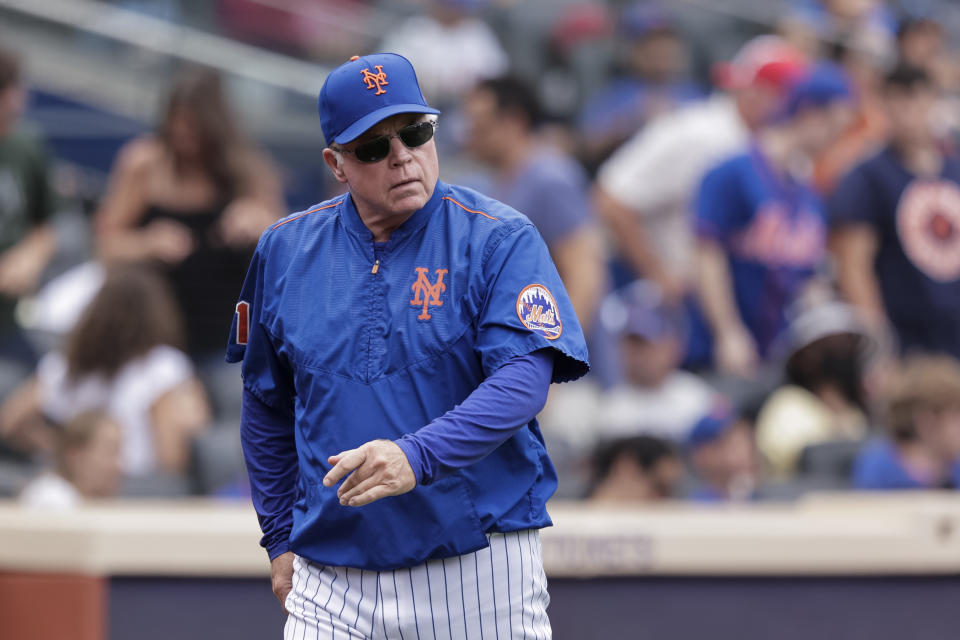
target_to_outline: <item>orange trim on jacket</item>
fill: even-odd
[[[317,207],[297,216],[284,221],[278,223],[271,227],[271,230],[274,230],[288,223],[299,219],[314,212],[330,208],[338,205],[342,201],[338,201],[333,203]]]
[[[451,201],[458,206],[466,211],[473,213],[479,214],[483,216],[492,220],[498,221],[499,219],[495,217],[491,216],[484,212],[470,209],[454,199],[448,196],[443,196],[442,199]]]

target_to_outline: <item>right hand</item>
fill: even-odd
[[[720,332],[716,337],[714,350],[716,362],[716,366],[720,372],[744,378],[751,378],[755,376],[759,360],[758,351],[754,339],[744,327],[736,327]]]
[[[172,266],[180,263],[195,250],[195,243],[191,232],[185,225],[173,221],[160,219],[152,222],[144,228],[143,232],[145,236],[148,255]]]
[[[271,563],[271,572],[272,590],[286,613],[285,601],[292,588],[293,566],[295,554],[291,550],[275,557]]]
[[[416,477],[404,452],[396,443],[389,440],[377,439],[366,443],[355,449],[344,451],[328,458],[328,462],[333,466],[323,479],[324,486],[330,487],[346,477],[346,479],[338,490],[338,497],[342,506],[359,507],[383,498],[403,494],[415,488],[417,482]]]

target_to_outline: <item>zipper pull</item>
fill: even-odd
[[[377,274],[379,270],[380,261],[378,258],[373,265],[371,270],[371,274]]]

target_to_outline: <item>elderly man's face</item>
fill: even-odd
[[[380,122],[355,140],[340,146],[346,151],[342,154],[342,163],[338,164],[332,155],[325,153],[325,158],[337,180],[347,184],[360,213],[388,217],[396,215],[408,215],[423,207],[432,195],[439,176],[438,158],[434,138],[419,147],[409,148],[397,137],[390,139],[390,153],[385,159],[372,163],[360,163],[351,151],[361,144],[382,135],[395,135],[402,127],[427,119],[423,114],[398,114]]]

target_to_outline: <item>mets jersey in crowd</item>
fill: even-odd
[[[715,240],[727,254],[736,304],[743,322],[755,340],[760,357],[766,357],[776,338],[786,327],[788,309],[824,260],[826,245],[825,218],[821,201],[808,185],[778,175],[755,146],[750,151],[727,160],[708,173],[701,184],[697,205],[696,232],[698,236]]]
[[[556,478],[535,419],[483,458],[436,470],[411,491],[361,507],[340,506],[335,489],[322,486],[330,456],[378,438],[394,440],[421,428],[461,403],[485,378],[510,359],[547,348],[554,350],[553,382],[579,378],[588,369],[585,342],[573,309],[545,246],[533,224],[513,209],[471,190],[438,182],[430,200],[393,232],[386,243],[375,243],[348,194],[285,218],[265,232],[258,245],[237,306],[227,358],[242,363],[244,386],[265,404],[290,414],[290,433],[270,435],[277,450],[295,446],[300,475],[294,492],[278,486],[252,487],[264,537],[262,542],[272,557],[288,549],[319,564],[381,570],[414,566],[433,558],[452,557],[488,546],[488,534],[549,526],[545,503],[556,487]]]

